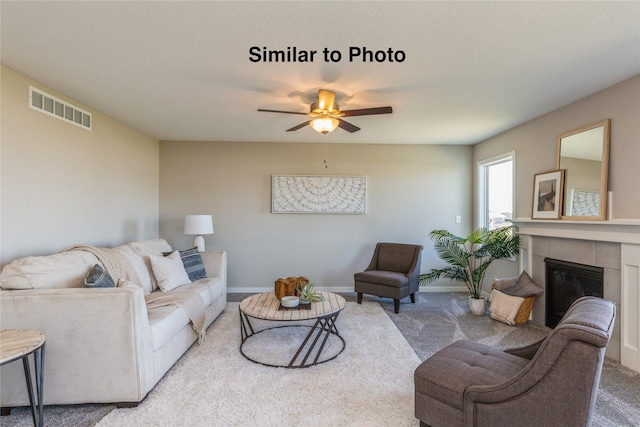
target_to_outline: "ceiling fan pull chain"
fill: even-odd
[[[324,161],[325,169],[329,168],[328,167],[327,156],[327,144],[325,141],[324,146]]]

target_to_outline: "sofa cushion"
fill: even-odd
[[[98,261],[94,255],[85,251],[69,251],[46,256],[34,256],[26,257],[15,260],[4,267],[0,275],[0,288],[8,290],[39,289],[74,288],[80,288],[87,273]]]
[[[198,290],[200,295],[203,300],[205,307],[207,307],[212,303],[218,299],[222,295],[224,288],[220,285],[222,282],[222,278],[218,277],[213,278],[206,278],[200,279],[196,281],[181,288],[182,289],[189,290],[194,289]]]
[[[191,322],[184,311],[174,304],[148,309],[148,317],[151,330],[153,347],[154,351],[158,349],[172,338],[184,327]],[[198,290],[199,297],[203,300],[205,309],[220,297],[224,291],[221,278],[205,278],[184,286],[179,289],[184,290]]]
[[[158,285],[153,272],[150,259],[150,255],[162,256],[164,252],[171,252],[173,251],[170,245],[163,239],[155,239],[151,240],[136,242],[132,242],[127,245],[128,246],[143,259],[150,278],[151,288],[152,292],[158,290]]]
[[[400,288],[409,285],[409,278],[404,274],[391,271],[370,270],[362,272],[354,274],[355,281],[376,284]]]
[[[176,251],[165,257],[163,256],[150,255],[151,263],[156,280],[162,292],[167,292],[191,282],[182,262],[179,252]]]
[[[115,283],[113,279],[109,273],[99,264],[95,264],[91,269],[85,278],[83,282],[83,287],[88,288],[115,287]]]
[[[152,292],[153,288],[149,271],[143,257],[136,252],[130,245],[123,245],[116,248],[116,250],[126,257],[136,272],[141,282],[136,284],[144,289],[144,294],[147,295]]]
[[[463,410],[464,392],[469,386],[478,385],[492,385],[501,383],[509,379],[519,372],[529,363],[527,359],[506,353],[498,349],[482,344],[469,341],[456,341],[438,352],[425,361],[415,370],[414,377],[416,391],[432,397],[458,409]]]
[[[190,321],[185,311],[174,305],[167,305],[148,309],[148,316],[151,332],[153,349],[154,351],[161,347],[177,334],[181,329],[187,325]]]
[[[153,239],[144,241],[132,242],[128,244],[131,247],[138,253],[143,256],[148,256],[152,255],[161,256],[165,252],[173,252],[173,250],[166,240],[162,239]]]

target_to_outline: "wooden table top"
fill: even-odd
[[[0,331],[0,365],[11,361],[29,354],[43,345],[45,341],[45,334],[39,331],[24,329],[4,329]]]
[[[347,302],[342,296],[329,292],[324,291],[320,292],[324,298],[323,302],[311,302],[311,309],[285,310],[278,310],[280,302],[276,297],[274,292],[267,292],[253,295],[243,300],[240,304],[240,311],[248,316],[264,320],[285,321],[308,320],[331,315],[342,310]]]

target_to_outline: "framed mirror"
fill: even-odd
[[[556,168],[566,170],[564,183],[565,183],[562,219],[573,220],[606,220],[607,187],[610,129],[610,120],[608,119],[558,135]]]

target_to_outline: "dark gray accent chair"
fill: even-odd
[[[415,293],[420,289],[417,277],[420,273],[421,253],[423,246],[419,245],[396,243],[377,243],[374,252],[371,262],[365,271],[354,274],[355,286],[358,304],[362,304],[362,297],[364,293],[394,299],[394,312],[399,314],[399,301],[407,296],[411,296],[411,302],[415,304]]]
[[[614,302],[595,297],[582,297],[573,303],[555,329],[544,339],[531,345],[503,351],[483,344],[467,341],[457,341],[438,352],[418,366],[414,374],[415,392],[415,415],[421,426],[587,426],[591,419],[596,399],[606,347],[610,339],[617,314]]]

